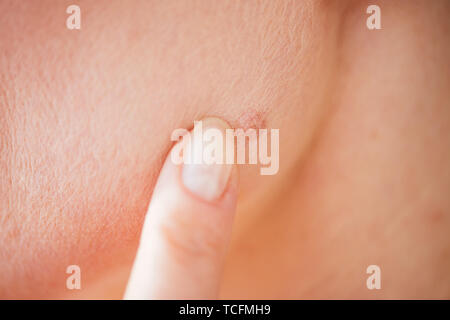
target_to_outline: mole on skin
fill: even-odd
[[[266,124],[265,118],[266,116],[266,112],[259,111],[251,108],[243,112],[238,118],[239,129],[240,128],[246,130],[250,128],[257,129],[265,128]]]

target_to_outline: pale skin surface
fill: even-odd
[[[191,128],[194,120],[213,115],[227,120],[234,127],[258,126],[280,129],[280,169],[278,175],[261,177],[257,167],[239,167],[240,191],[233,233],[220,284],[219,298],[450,298],[450,64],[450,2],[436,1],[375,1],[382,9],[382,30],[370,31],[366,29],[367,1],[339,1],[249,2],[241,3],[164,1],[78,1],[82,11],[82,31],[69,31],[65,27],[67,1],[0,1],[0,221],[0,298],[121,298],[125,290],[150,197],[165,158],[172,145],[169,134],[176,128]],[[366,267],[374,263],[382,267],[382,291],[366,289]],[[82,271],[82,291],[65,289],[67,265],[78,264]]]

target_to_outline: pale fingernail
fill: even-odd
[[[232,168],[232,164],[225,164],[225,130],[229,127],[226,122],[216,118],[208,118],[195,123],[194,129],[191,135],[192,156],[189,162],[184,164],[182,171],[182,181],[186,188],[199,197],[207,201],[213,201],[219,199],[222,195],[227,187]]]

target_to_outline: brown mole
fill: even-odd
[[[241,113],[238,119],[239,128],[246,130],[250,128],[257,129],[261,129],[266,127],[266,116],[267,112],[261,111],[255,110],[257,109],[250,108]]]

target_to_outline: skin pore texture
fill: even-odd
[[[78,1],[82,14],[82,30],[72,31],[65,28],[67,1],[0,1],[0,44],[0,298],[122,298],[136,250],[143,219],[161,166],[172,145],[170,134],[175,128],[192,128],[193,121],[210,116],[223,118],[234,128],[280,128],[280,170],[275,176],[260,176],[258,166],[239,165],[240,189],[236,219],[223,277],[221,298],[450,298],[450,107],[449,103],[450,73],[450,3],[446,1],[375,1],[382,9],[382,30],[369,31],[366,26],[368,1]],[[82,290],[66,290],[66,267],[75,264],[82,268]],[[366,268],[375,263],[382,270],[382,291],[366,289]]]

